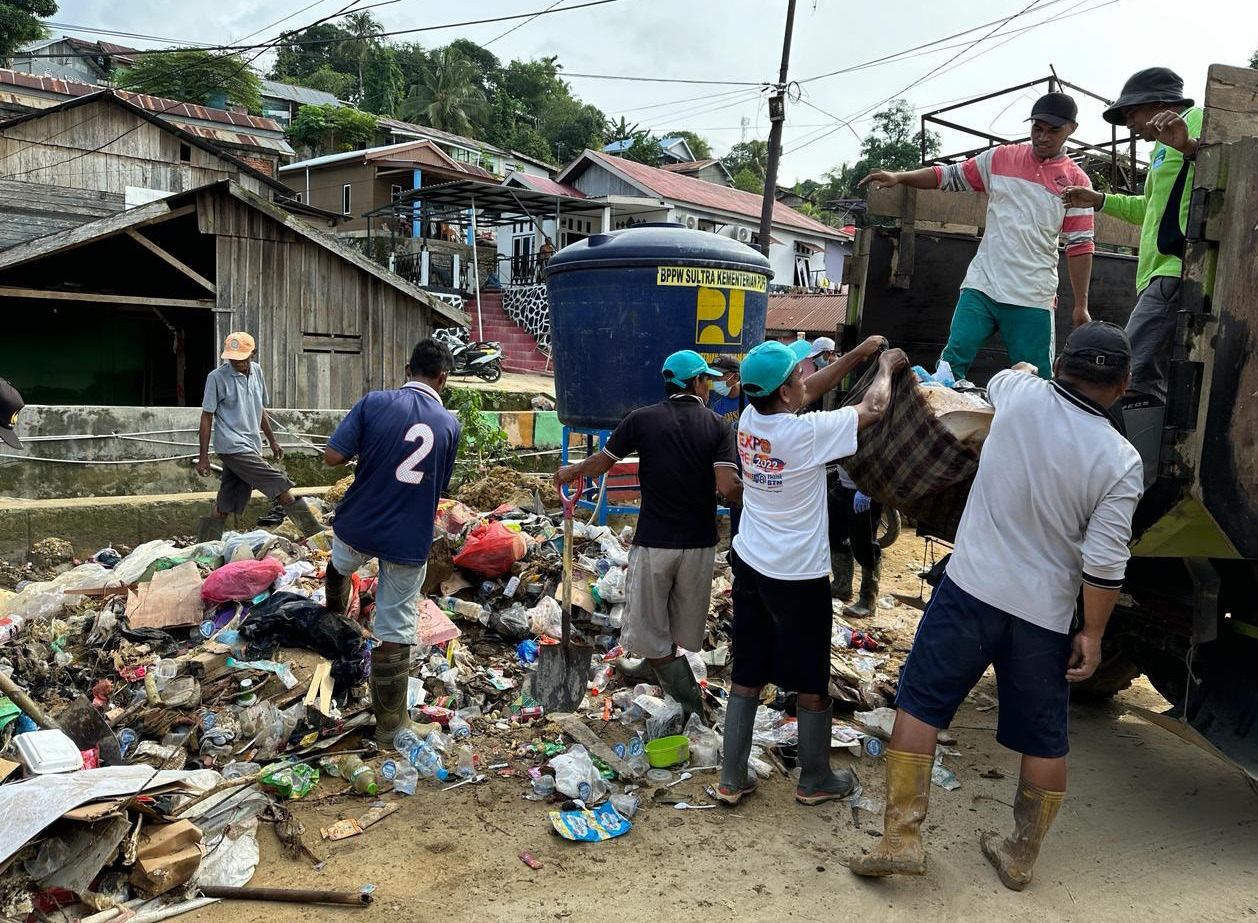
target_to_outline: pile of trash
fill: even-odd
[[[127,552],[105,548],[86,562],[61,562],[50,580],[24,580],[0,595],[0,917],[76,903],[97,910],[158,900],[189,902],[246,886],[257,864],[257,824],[270,822],[296,859],[320,865],[290,804],[308,796],[382,799],[319,832],[327,842],[361,834],[421,789],[513,779],[525,799],[546,803],[555,832],[569,839],[597,840],[624,834],[647,786],[654,804],[709,806],[668,786],[718,768],[731,634],[730,576],[722,555],[714,581],[705,649],[685,655],[705,694],[705,714],[684,719],[681,705],[662,692],[648,666],[621,648],[630,530],[574,523],[573,635],[592,652],[586,698],[573,714],[545,714],[530,683],[541,648],[562,637],[562,520],[541,509],[539,485],[514,483],[515,502],[498,503],[499,478],[477,491],[495,507],[487,514],[455,499],[442,500],[411,665],[407,708],[423,734],[404,731],[387,747],[373,744],[367,687],[376,574],[372,564],[354,574],[350,610],[343,616],[324,607],[323,572],[330,555],[331,529],[300,539],[259,529],[200,544],[154,541]],[[837,621],[834,641],[832,693],[839,705],[874,711],[893,701],[893,672],[876,636]],[[760,775],[791,770],[794,741],[793,696],[767,688],[750,765]],[[836,724],[835,746],[858,752],[869,732]]]

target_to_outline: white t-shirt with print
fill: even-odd
[[[791,581],[828,576],[830,568],[825,464],[855,453],[857,446],[858,416],[854,407],[797,415],[786,413],[764,415],[749,405],[739,419],[738,444],[744,489],[742,519],[732,547],[743,561],[764,576]]]

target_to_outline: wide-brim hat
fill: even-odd
[[[1175,72],[1163,67],[1152,67],[1138,72],[1127,80],[1118,99],[1104,111],[1103,117],[1109,124],[1125,125],[1124,110],[1130,107],[1152,103],[1164,103],[1169,106],[1181,108],[1193,106],[1195,101],[1183,95],[1183,80]]]

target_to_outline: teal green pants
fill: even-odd
[[[1054,336],[1054,312],[1050,310],[998,303],[976,289],[962,288],[952,320],[948,341],[940,357],[948,362],[956,380],[966,378],[969,367],[978,352],[992,335],[999,331],[1004,342],[1012,365],[1025,361],[1035,365],[1041,378],[1050,379],[1052,375]]]

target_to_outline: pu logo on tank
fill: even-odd
[[[700,345],[717,346],[740,345],[744,318],[744,291],[740,289],[731,290],[727,293],[719,289],[700,287],[697,291],[696,322],[696,343]]]

